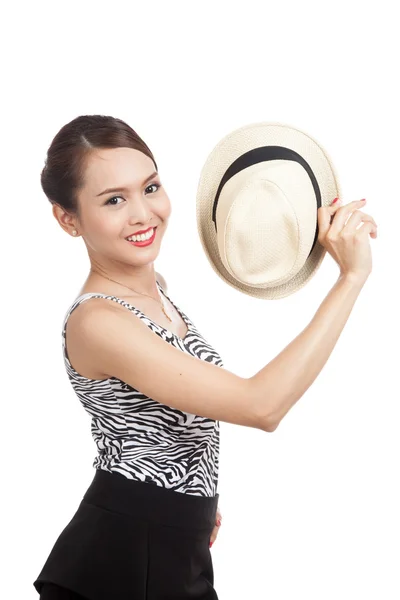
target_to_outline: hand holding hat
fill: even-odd
[[[368,237],[377,238],[377,224],[371,216],[358,209],[365,204],[365,199],[352,202],[343,206],[337,197],[331,207],[319,209],[318,213],[319,235],[318,240],[332,256],[339,266],[342,275],[353,275],[362,279],[367,279],[372,269],[372,259]],[[363,223],[362,227],[358,226]]]

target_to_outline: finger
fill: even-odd
[[[331,226],[330,233],[332,235],[338,234],[343,228],[350,214],[365,204],[365,200],[361,200],[357,201],[353,201],[346,205],[342,206],[338,209],[334,215]]]
[[[215,526],[211,534],[210,539],[210,543],[209,541],[210,547],[214,543],[217,537],[219,529],[217,526]]]
[[[332,215],[337,211],[340,206],[340,201],[337,201],[335,205],[332,205],[328,207],[320,207],[317,212],[318,230],[318,241],[322,241],[326,236],[326,235],[329,230],[331,223],[332,219]]]
[[[377,225],[375,221],[372,216],[359,210],[353,212],[345,225],[342,230],[342,233],[347,233],[354,232],[360,224],[362,222],[372,222],[377,230]]]
[[[369,235],[373,238],[377,238],[377,227],[374,223],[370,222],[366,221],[368,222],[363,223],[362,227],[356,230],[355,235],[356,236],[360,239]]]

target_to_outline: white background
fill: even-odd
[[[215,274],[202,250],[196,227],[195,200],[200,169],[216,143],[231,130],[256,121],[278,121],[303,129],[320,141],[335,162],[345,202],[366,197],[366,210],[378,221],[378,239],[372,240],[374,267],[335,349],[319,377],[272,434],[222,422],[219,491],[223,523],[212,552],[216,587],[220,600],[258,599],[277,600],[399,600],[400,592],[399,392],[398,387],[399,332],[398,304],[399,250],[399,144],[398,23],[393,2],[285,2],[197,3],[195,2],[15,3],[2,10],[2,172],[1,176],[2,322],[2,497],[2,596],[8,600],[39,597],[32,585],[58,535],[73,515],[93,476],[95,445],[90,434],[90,422],[67,379],[61,355],[61,319],[87,277],[89,265],[84,243],[65,234],[52,215],[50,205],[40,187],[39,177],[48,146],[60,127],[80,114],[106,114],[125,119],[151,147],[172,204],[172,215],[155,267],[166,279],[170,295],[220,353],[226,368],[242,376],[252,376],[283,349],[307,325],[339,274],[336,264],[328,255],[317,274],[303,290],[281,301],[262,301],[234,291]]]

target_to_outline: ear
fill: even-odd
[[[157,272],[156,273],[156,279],[159,283],[165,292],[167,291],[167,285],[165,280],[162,276],[162,275]]]

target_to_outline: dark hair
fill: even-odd
[[[86,161],[92,149],[97,148],[110,148],[127,147],[141,151],[153,160],[156,170],[158,170],[153,154],[145,143],[133,129],[122,120],[110,116],[96,115],[87,115],[77,117],[62,127],[52,141],[47,153],[45,164],[41,174],[41,184],[44,192],[51,204],[58,204],[67,212],[79,217],[79,205],[77,199],[77,192],[83,184],[83,178]]]

